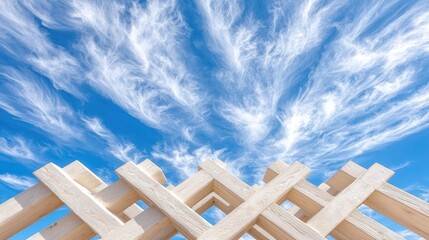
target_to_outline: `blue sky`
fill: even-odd
[[[50,161],[62,167],[77,158],[107,182],[117,180],[113,170],[127,161],[139,162],[148,158],[163,168],[170,183],[176,184],[195,172],[199,162],[207,158],[226,160],[231,171],[250,184],[260,182],[265,168],[278,159],[288,162],[300,161],[313,169],[312,181],[318,184],[351,159],[366,167],[377,161],[397,172],[390,182],[428,201],[429,193],[429,1],[318,1],[231,1],[227,0],[163,1],[28,1],[0,1],[0,203],[37,182],[31,173]],[[407,235],[400,227],[392,225],[395,230]]]

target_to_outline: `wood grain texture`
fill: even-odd
[[[365,202],[367,206],[384,215],[402,225],[426,239],[429,239],[429,203],[422,200],[390,184],[384,184],[376,190]]]
[[[303,222],[277,205],[276,204],[272,204],[262,213],[258,219],[258,223],[262,228],[266,229],[270,229],[270,233],[277,239],[309,239],[320,240],[325,239],[322,235],[310,227],[309,227]]]
[[[359,177],[350,185],[339,194],[332,200],[321,210],[306,223],[309,225],[318,230],[322,235],[326,236],[365,201],[375,190],[377,188],[387,181],[394,173],[394,172],[377,164],[372,165],[368,171]]]
[[[116,229],[102,239],[119,240],[142,239],[165,239],[163,238],[159,238],[159,233],[170,226],[172,224],[169,218],[164,215],[157,207],[151,207],[135,217],[119,228]],[[213,180],[211,176],[203,171],[199,171],[184,181],[173,189],[172,188],[172,193],[184,203],[189,206],[192,206],[196,204],[202,199],[213,191]]]
[[[286,171],[274,179],[263,188],[258,190],[255,194],[251,196],[243,203],[215,225],[215,226],[201,235],[199,239],[237,239],[250,229],[256,222],[256,221],[259,216],[267,207],[283,198],[292,187],[294,185],[310,173],[310,170],[304,166],[296,162]]]
[[[12,198],[0,205],[0,239],[5,239],[10,237],[38,220],[49,213],[60,207],[63,203],[43,184],[39,183],[18,195]],[[64,170],[74,180],[84,187],[90,190],[94,190],[99,187],[104,187],[103,183],[93,174],[88,174],[89,170],[78,161],[74,161],[65,167]]]
[[[134,206],[134,202],[138,201],[138,196],[136,192],[124,182],[120,180],[108,186],[98,178],[94,178],[95,175],[87,173],[81,176],[86,176],[85,178],[81,177],[78,178],[86,187],[92,194],[93,192],[95,198],[112,212],[118,216],[121,220],[126,221],[131,218],[129,212],[125,212],[130,206]],[[73,213],[71,213],[39,232],[29,238],[30,240],[41,239],[89,239],[95,236],[96,234],[89,226]],[[138,165],[153,178],[163,184],[166,180],[162,172],[154,163],[149,160],[146,160]],[[73,169],[77,169],[85,166],[76,161],[73,164]],[[68,174],[70,174],[69,168],[65,168]],[[85,168],[81,171],[88,172],[90,171]],[[92,186],[92,189],[87,187]]]
[[[384,183],[372,194],[369,197],[364,203],[369,207],[393,220],[426,239],[429,239],[429,203],[426,202],[388,183]],[[361,174],[367,170],[353,162],[349,162],[340,169],[327,183],[338,192],[342,191],[347,184],[349,184]]]
[[[34,173],[42,182],[0,205],[0,239],[8,237],[65,203],[73,211],[41,232],[34,234],[30,239],[91,239],[98,232],[102,239],[169,239],[178,231],[189,239],[237,239],[246,232],[258,239],[323,239],[328,234],[337,239],[404,239],[376,221],[362,214],[357,208],[362,203],[410,229],[425,238],[429,238],[429,204],[422,200],[386,182],[393,173],[377,164],[368,170],[350,161],[328,180],[317,187],[305,180],[308,169],[297,163],[289,166],[280,160],[268,168],[263,180],[268,183],[263,187],[256,185],[251,187],[238,178],[228,173],[226,163],[217,160],[203,162],[200,166],[200,171],[177,186],[162,187],[166,180],[160,168],[148,160],[137,166],[130,162],[117,170],[122,179],[108,186],[79,162],[75,162],[62,169],[50,163]],[[213,227],[199,216],[213,205],[228,214]],[[133,203],[142,198],[149,207],[145,211]],[[287,210],[278,205],[287,199],[295,205]]]
[[[35,172],[34,175],[58,197],[63,202],[86,223],[100,236],[104,236],[113,229],[122,225],[122,222],[114,215],[103,206],[97,202],[97,201],[90,193],[87,189],[78,184],[61,169],[54,164],[50,163]]]
[[[161,185],[146,174],[133,163],[132,162],[128,162],[118,169],[116,171],[120,177],[126,181],[141,195],[150,201],[166,215],[167,215],[176,227],[181,233],[181,234],[189,239],[196,239],[204,232],[211,228],[211,224],[206,221],[206,220],[196,213],[179,199]]]
[[[403,238],[396,233],[381,224],[362,214],[356,210],[331,232],[332,236],[338,239],[377,239],[381,240],[392,239],[403,240]],[[288,199],[300,208],[305,211],[305,216],[297,216],[305,219],[313,216],[324,207],[333,199],[332,195],[313,185],[306,180],[302,180],[292,188],[288,195]],[[270,175],[265,175],[264,180],[269,181],[276,176],[287,169],[288,165],[282,161],[278,161],[269,167]],[[297,213],[298,208],[292,208],[289,212],[293,214]],[[324,184],[320,184],[322,188],[327,189]],[[333,182],[334,183],[340,178],[336,178]],[[363,172],[359,172],[361,175]]]

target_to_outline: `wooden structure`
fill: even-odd
[[[163,186],[166,180],[161,170],[148,159],[137,165],[130,161],[115,171],[121,179],[110,185],[106,184],[79,162],[74,162],[62,169],[51,163],[33,173],[41,182],[0,205],[0,239],[6,239],[25,228],[45,215],[65,204],[72,212],[45,229],[33,235],[30,239],[88,239],[97,235],[103,239],[167,239],[179,232],[188,239],[237,239],[246,232],[258,239],[324,239],[329,235],[337,239],[403,239],[401,236],[372,219],[362,214],[357,208],[363,204],[388,217],[424,238],[429,239],[429,204],[386,182],[394,173],[378,164],[365,169],[350,161],[326,182],[317,187],[308,182],[305,178],[311,170],[297,162],[288,165],[280,160],[267,169],[264,179],[265,186],[249,186],[238,178],[228,173],[225,163],[218,161],[205,161],[200,164],[198,172],[177,186]],[[228,215],[213,226],[199,215],[214,205]],[[295,205],[287,210],[279,206],[286,200]],[[149,206],[145,211],[135,204],[140,199]]]

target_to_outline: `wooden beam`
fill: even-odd
[[[245,183],[227,172],[227,166],[222,162],[211,161],[200,165],[201,170],[178,186],[165,188],[155,181],[165,181],[165,177],[158,167],[149,161],[137,166],[131,163],[125,165],[122,179],[109,186],[78,162],[71,164],[63,170],[50,163],[37,171],[36,176],[44,181],[14,198],[0,205],[0,237],[13,234],[64,203],[73,211],[49,227],[29,239],[89,239],[95,235],[94,229],[105,239],[168,239],[179,230],[185,236],[190,239],[236,239],[246,232],[258,239],[323,239],[328,234],[338,239],[404,239],[397,234],[359,212],[357,208],[362,203],[394,220],[423,237],[429,238],[429,204],[387,183],[392,172],[376,164],[368,170],[350,162],[325,183],[317,187],[302,179],[292,176],[299,173],[289,173],[290,180],[283,174],[293,167],[278,161],[268,169],[264,178],[268,183],[264,188],[258,185],[250,187]],[[228,215],[212,228],[200,215],[214,204]],[[278,205],[287,199],[296,205],[286,211]],[[134,204],[140,197],[150,206],[146,211]],[[26,198],[34,198],[39,204],[25,204]],[[6,226],[3,221],[8,225],[12,221],[19,221],[14,227]],[[188,218],[180,216],[191,216],[191,222],[182,222]],[[201,230],[191,230],[207,223]],[[140,189],[138,194],[133,188]],[[281,191],[275,191],[277,185]],[[16,202],[18,198],[25,202]]]
[[[47,214],[62,206],[64,204],[44,185],[39,183],[0,205],[0,239],[7,239],[38,220]],[[89,170],[78,161],[74,161],[65,167],[64,170],[74,180],[89,190],[106,187],[94,174],[88,174]]]
[[[365,201],[374,191],[391,177],[394,173],[394,172],[378,164],[375,164],[370,167],[368,171],[359,177],[350,185],[339,194],[332,200],[321,210],[306,223],[309,225],[318,230],[322,235],[326,236]]]
[[[320,240],[324,240],[326,239],[315,230],[309,227],[303,222],[291,214],[286,211],[276,204],[272,204],[262,213],[258,219],[258,223],[262,228],[266,229],[270,229],[270,233],[277,239],[307,239]]]
[[[230,192],[230,197],[237,197],[234,202],[241,201],[245,201],[212,228],[200,237],[202,239],[236,239],[249,230],[256,222],[260,214],[271,205],[281,200],[292,186],[311,171],[302,165],[295,163],[286,171],[269,183],[263,188],[256,191],[253,195],[249,193],[248,189],[243,186],[247,184],[242,183],[231,175],[228,177],[224,170],[216,166],[213,162],[208,161],[203,163],[199,166],[210,174],[220,186],[221,192]],[[226,190],[230,186],[238,186],[243,187]],[[301,225],[306,229],[305,224]]]
[[[349,216],[345,218],[342,224],[338,225],[338,227],[330,234],[338,239],[391,239],[403,240],[403,238],[396,233],[370,218],[362,214],[356,210]],[[302,180],[292,188],[288,195],[288,200],[292,202],[304,211],[306,215],[304,219],[313,216],[329,203],[333,198],[333,196],[313,185],[306,180]],[[282,161],[278,161],[267,169],[267,172],[264,177],[264,181],[271,181],[276,176],[287,169],[288,165]],[[288,211],[293,214],[297,214],[292,210]]]
[[[367,206],[386,216],[416,233],[424,238],[429,239],[429,204],[421,199],[414,196],[390,184],[384,184],[376,190],[365,202]]]
[[[93,186],[93,190],[86,187],[91,193],[94,193],[94,197],[106,207],[110,211],[115,214],[123,220],[131,218],[128,213],[124,212],[138,200],[138,196],[136,192],[124,182],[120,180],[108,186],[103,188],[106,185],[98,178],[90,178],[96,175],[85,173],[86,178],[78,178],[83,183],[89,186]],[[97,234],[90,228],[90,227],[73,213],[71,213],[29,238],[30,240],[43,239],[89,239]],[[138,165],[153,178],[163,184],[167,181],[159,167],[149,160],[146,160]],[[78,163],[80,167],[84,166],[76,161],[74,164]],[[101,185],[98,186],[93,182],[97,182]],[[67,167],[64,169],[70,174]],[[85,168],[85,172],[90,172],[89,170]]]
[[[141,170],[133,162],[128,162],[116,170],[119,176],[126,181],[142,196],[159,208],[175,225],[181,233],[181,234],[189,239],[196,239],[204,232],[211,228],[211,224],[206,221],[206,220],[196,213],[179,199],[166,189],[162,185],[155,181]]]
[[[113,229],[122,225],[121,221],[103,206],[91,195],[89,191],[77,183],[61,169],[54,164],[50,163],[35,172],[34,175],[44,184],[63,202],[76,214],[92,228],[100,236],[105,236]]]
[[[169,218],[164,215],[157,207],[151,207],[135,217],[122,226],[116,229],[103,239],[119,240],[140,239],[157,239],[158,233],[169,227],[171,223]],[[203,171],[199,171],[184,181],[172,190],[172,193],[184,203],[189,206],[192,206],[196,204],[202,199],[213,191],[213,181],[212,177]]]
[[[424,238],[429,239],[429,203],[426,202],[388,183],[384,183],[372,194],[369,197],[364,203],[364,204],[387,217],[400,224]],[[367,170],[353,162],[349,162],[337,172],[327,184],[337,191],[341,191],[344,187],[345,184],[348,184]]]

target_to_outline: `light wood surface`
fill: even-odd
[[[271,199],[264,199],[265,203],[265,207],[258,216],[262,219],[256,219],[258,222],[252,222],[246,226],[245,230],[237,229],[236,224],[224,225],[226,234],[221,236],[218,229],[214,236],[203,236],[202,239],[211,239],[210,237],[214,239],[236,239],[242,235],[247,228],[251,227],[249,233],[256,232],[251,236],[258,237],[262,235],[261,239],[272,239],[271,235],[278,239],[307,239],[312,237],[315,239],[323,239],[322,236],[288,213],[284,210],[278,208],[276,202],[281,201],[282,196],[275,197],[271,195]],[[211,174],[217,184],[221,193],[225,192],[229,185],[239,186],[239,188],[230,189],[230,198],[235,198],[232,202],[245,202],[238,207],[247,207],[247,202],[253,204],[249,199],[253,197],[257,199],[262,196],[262,198],[269,196],[268,192],[280,184],[281,185],[283,180],[288,177],[292,177],[292,173],[296,173],[297,169],[301,170],[302,178],[308,174],[309,170],[297,164],[291,169],[285,169],[281,176],[263,188],[250,187],[246,184],[236,177],[231,175],[227,177],[228,173],[223,169],[213,162],[208,161],[201,163],[200,168]],[[260,232],[259,227],[265,228],[267,233]],[[278,223],[282,221],[282,225],[273,226],[274,223]],[[250,219],[246,214],[242,219]],[[287,187],[283,185],[286,189],[283,192],[287,193]],[[295,230],[287,228],[293,226]],[[255,195],[259,191],[259,196]],[[230,233],[232,236],[225,235]],[[262,206],[263,204],[255,204]],[[297,181],[301,180],[298,177]],[[283,191],[277,191],[281,193]]]
[[[358,211],[353,211],[350,216],[346,217],[342,223],[330,233],[332,236],[338,239],[378,239],[382,240],[386,239],[404,239],[396,233],[370,218],[362,214]],[[292,188],[287,198],[298,207],[291,208],[289,212],[293,214],[298,214],[298,217],[308,220],[308,217],[312,217],[330,202],[333,198],[333,196],[325,191],[313,185],[306,180],[302,180]],[[276,176],[287,169],[287,164],[281,161],[277,161],[267,169],[267,171],[264,177],[264,181],[269,181]],[[327,180],[331,182],[335,182],[339,180],[338,178]],[[329,188],[324,187],[324,183],[320,186],[326,190]],[[350,185],[355,178],[347,183]],[[363,173],[363,172],[357,173],[357,177]],[[306,216],[300,216],[304,212]],[[343,189],[347,186],[347,185],[343,185]],[[301,209],[305,211],[298,211]]]
[[[318,230],[322,235],[326,236],[348,216],[364,202],[374,191],[391,177],[395,172],[385,168],[378,164],[374,164],[368,171],[357,178],[356,180],[333,199],[322,209],[306,223]]]
[[[77,160],[62,169],[53,164],[48,164],[34,173],[41,182],[0,205],[0,239],[6,239],[63,205],[67,206],[71,212],[50,226],[33,235],[30,239],[90,239],[98,234],[103,239],[169,239],[178,232],[190,239],[237,239],[247,232],[257,239],[324,239],[328,234],[337,239],[405,239],[370,217],[362,214],[358,208],[363,204],[386,216],[425,238],[429,238],[429,204],[422,200],[386,182],[394,173],[378,164],[366,169],[352,162],[347,163],[323,184],[315,186],[306,180],[309,169],[297,162],[288,165],[281,161],[274,162],[267,170],[264,177],[266,184],[249,186],[240,179],[228,172],[228,166],[223,162],[218,160],[201,162],[199,171],[175,187],[171,185],[164,187],[166,179],[161,169],[148,159],[138,165],[130,162],[117,169],[120,180],[109,185],[105,183]],[[200,215],[214,205],[226,214],[214,227]],[[144,210],[135,203],[141,199],[148,207]],[[293,204],[286,210],[280,206],[286,200]]]
[[[71,164],[74,170],[75,171],[80,169],[79,173],[84,177],[74,178],[87,185],[82,185],[89,191],[94,194],[95,198],[99,201],[122,220],[127,220],[131,219],[124,212],[138,200],[138,196],[136,192],[124,182],[120,180],[108,186],[77,161]],[[63,218],[30,237],[31,240],[40,239],[89,239],[95,236],[96,234],[90,227],[72,212]],[[166,180],[161,170],[154,163],[149,160],[146,160],[138,165],[145,171],[162,184],[166,182]],[[67,166],[65,169],[69,175],[75,172],[71,172]]]
[[[128,182],[138,193],[145,197],[148,201],[152,203],[167,216],[181,233],[181,234],[189,239],[195,239],[202,235],[206,231],[211,228],[211,224],[206,221],[206,220],[196,213],[179,199],[157,182],[143,172],[132,162],[128,162],[121,167],[116,171],[121,178]]]
[[[6,239],[35,222],[44,216],[60,207],[63,203],[59,200],[57,196],[50,191],[45,185],[39,183],[25,191],[13,198],[12,198],[0,205],[0,239]],[[103,183],[93,174],[84,166],[79,161],[74,161],[64,168],[64,171],[77,182],[90,191],[103,185]]]
[[[78,184],[61,169],[54,164],[50,163],[35,172],[34,175],[57,196],[63,202],[86,223],[100,236],[105,236],[113,229],[122,225],[122,222],[114,215],[98,202],[90,193],[87,189]]]
[[[429,240],[429,204],[405,191],[394,186],[388,183],[384,183],[374,191],[364,203],[365,205],[384,215],[423,237]],[[353,162],[349,162],[344,166],[332,177],[331,181],[326,182],[337,192],[342,190],[345,184],[348,184],[355,179],[361,174],[367,170]]]

